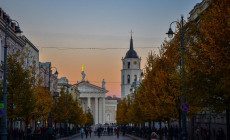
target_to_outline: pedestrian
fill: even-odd
[[[88,128],[85,128],[85,134],[87,140],[88,134]]]
[[[174,129],[174,133],[173,133],[175,140],[178,140],[178,133],[179,131],[177,125]]]
[[[110,135],[110,127],[107,128],[108,136]]]
[[[101,135],[101,130],[100,126],[97,130],[98,135],[99,139]]]
[[[116,130],[117,138],[119,138],[119,128],[117,126]]]
[[[224,132],[222,128],[219,128],[216,135],[216,140],[225,140],[225,136]]]
[[[165,136],[167,139],[168,133],[168,129],[165,125],[164,134],[165,132]]]
[[[157,140],[157,136],[158,137],[156,133],[154,132],[152,132],[151,136],[151,140]]]
[[[173,140],[173,135],[174,131],[173,133],[174,130],[172,126],[169,128],[168,137],[169,135],[169,140]]]
[[[89,130],[90,138],[91,136],[92,130],[90,126]]]
[[[80,130],[82,140],[84,135],[85,131],[84,133],[84,128],[82,126]]]
[[[52,140],[53,133],[53,129],[50,125],[48,129],[47,128],[48,139],[51,140]]]

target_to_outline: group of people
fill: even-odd
[[[102,135],[106,135],[110,136],[114,134],[114,132],[117,136],[118,139],[119,137],[120,129],[118,127],[114,129],[113,127],[109,127],[109,126],[105,128],[103,127],[98,127],[96,128],[95,126],[94,133],[94,134],[98,136],[99,139]],[[80,134],[82,139],[84,139],[84,137],[87,138],[89,137],[87,136],[91,137],[92,132],[92,128],[90,127],[81,127],[80,130]]]
[[[81,127],[80,132],[82,140],[83,139],[85,134],[85,138],[88,138],[88,134],[90,138],[91,136],[92,131],[91,127]]]
[[[209,129],[207,128],[209,127],[199,127],[198,129],[197,127],[196,134],[197,140],[210,140],[212,136],[212,139],[219,140],[225,140],[225,134],[222,128],[218,128],[216,132],[216,130],[214,127],[212,131]]]
[[[10,139],[17,140],[21,140],[28,139],[26,140],[36,139],[34,138],[38,139],[40,138],[47,139],[51,140],[53,136],[54,132],[53,134],[53,129],[51,127],[47,128],[43,126],[42,127],[35,129],[34,132],[32,131],[33,129],[32,127],[28,127],[26,132],[22,129],[16,128],[12,128],[8,129],[8,138]]]

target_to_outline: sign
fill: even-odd
[[[0,103],[0,109],[3,109],[4,108],[4,104],[2,103]]]
[[[3,115],[3,111],[4,110],[0,109],[0,117],[4,116]]]
[[[181,106],[182,111],[188,111],[190,107],[188,104],[184,104],[184,102]]]

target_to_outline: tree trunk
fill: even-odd
[[[193,116],[191,119],[191,139],[195,139],[194,125],[195,118]],[[210,128],[209,129],[210,131]]]
[[[162,140],[162,131],[161,120],[159,122],[160,128],[159,133],[160,131],[160,140]]]
[[[148,130],[149,128],[148,133],[148,139],[151,140],[151,121],[149,121],[149,126]]]
[[[227,131],[227,140],[229,140],[230,138],[230,110],[228,109],[226,109],[226,117]]]
[[[37,121],[34,121],[35,125],[35,131],[37,128]]]
[[[25,132],[26,136],[25,134],[25,140],[29,139],[28,138],[28,119],[26,119],[25,122]]]

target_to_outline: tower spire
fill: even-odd
[[[132,35],[134,32],[133,33],[131,29],[130,35],[131,33],[130,46],[130,50],[133,50],[133,42]]]

